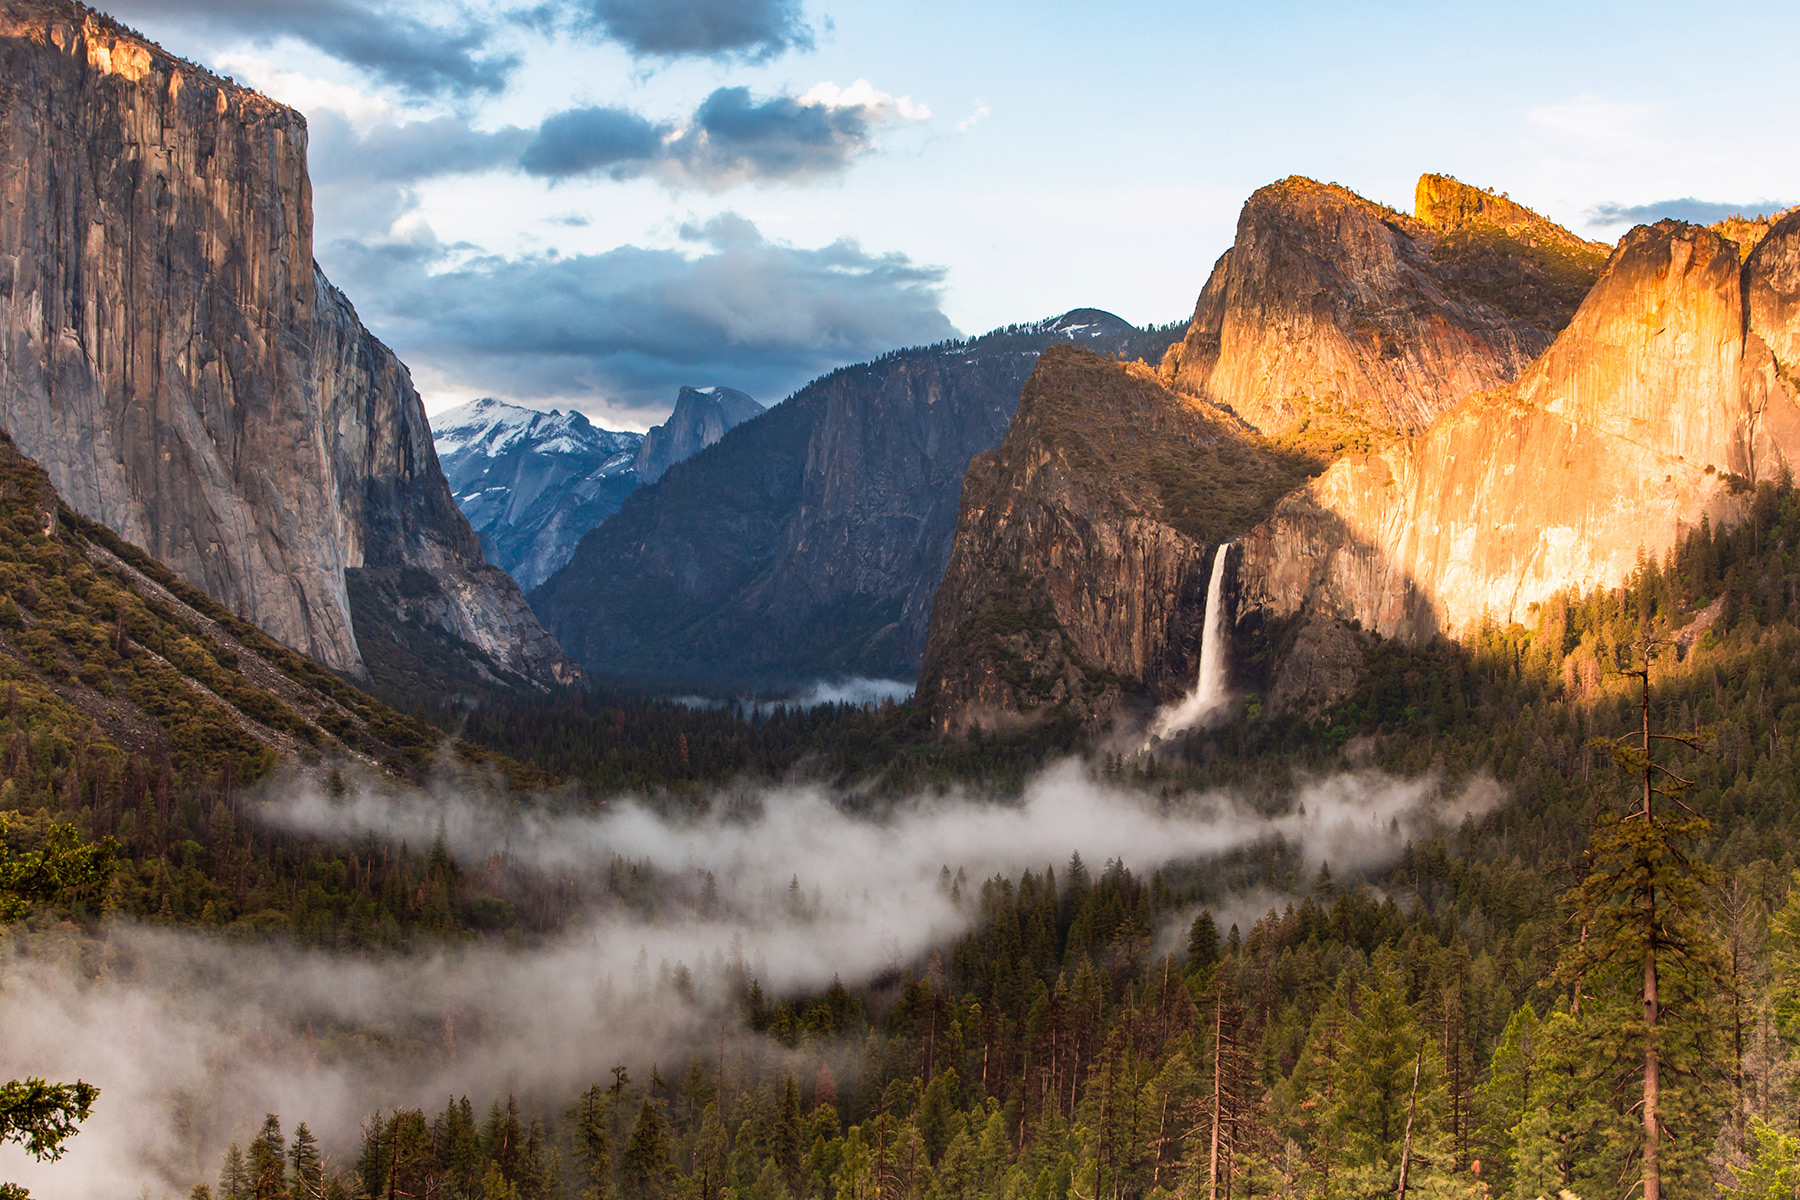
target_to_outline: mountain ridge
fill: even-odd
[[[698,685],[788,685],[837,674],[913,678],[922,654],[931,602],[949,556],[963,474],[974,455],[1000,442],[1038,352],[1049,345],[1077,343],[1159,359],[1173,333],[1139,330],[1102,310],[1078,309],[1059,317],[997,330],[980,337],[901,350],[827,374],[669,471],[655,486],[641,489],[583,541],[563,570],[532,593],[533,603],[575,658],[598,672]]]
[[[1045,359],[1026,387],[1062,395],[1060,419],[1040,421],[1024,408],[994,459],[977,459],[958,523],[946,593],[935,608],[918,695],[938,729],[954,732],[997,720],[1017,724],[1065,707],[1092,730],[1123,704],[1167,703],[1188,689],[1195,678],[1212,549],[1223,540],[1248,539],[1224,575],[1247,640],[1306,605],[1306,581],[1285,582],[1308,564],[1331,563],[1337,527],[1323,516],[1272,558],[1252,546],[1267,521],[1324,485],[1293,487],[1334,460],[1362,461],[1408,441],[1401,432],[1520,377],[1557,328],[1567,327],[1599,249],[1496,193],[1428,174],[1416,190],[1420,216],[1409,217],[1328,184],[1292,177],[1258,190],[1245,204],[1237,241],[1209,274],[1184,337],[1165,354],[1154,379],[1126,380],[1096,365]],[[1231,452],[1194,453],[1188,437],[1137,431],[1145,444],[1128,453],[1115,405],[1215,413],[1215,435]],[[1322,626],[1307,633],[1307,652],[1323,687],[1341,679],[1342,641]],[[1083,480],[1068,450],[1096,436],[1107,448],[1086,453],[1106,464],[1107,481]],[[1192,511],[1175,520],[1162,497],[1172,488],[1192,497]],[[1290,603],[1268,604],[1265,594],[1279,579]],[[996,613],[1010,603],[1014,611],[995,637]]]
[[[434,445],[457,504],[479,536],[486,559],[511,575],[526,592],[563,566],[581,536],[613,513],[638,484],[635,463],[644,435],[599,429],[578,411],[546,413],[491,399],[481,399],[443,413],[433,420]]]
[[[1201,292],[1187,334],[1162,362],[1162,374],[1174,386],[1229,409],[1266,434],[1286,435],[1323,415],[1384,432],[1421,429],[1462,395],[1507,383],[1548,346],[1604,263],[1603,251],[1497,194],[1428,174],[1416,189],[1420,215],[1409,217],[1335,185],[1293,176],[1257,190],[1243,206],[1233,246],[1219,259]]]

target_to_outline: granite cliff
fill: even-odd
[[[1374,454],[1347,457],[1289,498],[1245,542],[1239,575],[1242,605],[1273,617],[1302,617],[1307,623],[1352,622],[1381,635],[1419,641],[1437,633],[1462,634],[1484,620],[1530,622],[1534,607],[1562,587],[1616,586],[1628,579],[1642,555],[1661,556],[1703,518],[1720,527],[1739,520],[1753,485],[1783,479],[1800,459],[1800,212],[1774,223],[1749,254],[1718,232],[1670,221],[1636,229],[1622,239],[1601,279],[1549,351],[1512,386],[1471,397],[1422,434]]]
[[[679,391],[675,407],[666,421],[648,431],[639,448],[635,464],[636,478],[643,483],[654,483],[674,464],[717,442],[726,432],[765,411],[764,406],[745,393],[730,388],[716,386],[697,388],[684,386]]]
[[[1246,530],[1308,474],[1310,458],[1266,441],[1228,413],[1164,386],[1150,369],[1071,348],[1052,348],[1039,359],[1003,445],[974,459],[965,478],[954,548],[933,608],[918,695],[942,730],[1007,727],[1049,710],[1064,710],[1089,723],[1106,716],[1128,691],[1173,700],[1196,678],[1213,547]]]
[[[1605,262],[1605,247],[1586,242],[1506,198],[1437,175],[1420,179],[1411,218],[1341,188],[1294,177],[1258,190],[1243,207],[1233,247],[1218,261],[1201,294],[1187,334],[1163,362],[1162,373],[1172,385],[1228,409],[1265,434],[1314,433],[1326,437],[1421,429],[1463,395],[1509,382],[1544,349],[1568,319]]]
[[[472,678],[544,683],[569,676],[569,667],[507,576],[482,561],[478,540],[452,501],[409,373],[314,266],[306,123],[299,114],[175,58],[87,8],[60,0],[17,0],[0,15],[0,320],[0,425],[42,466],[68,503],[164,561],[182,577],[286,643],[343,672],[366,672],[370,636],[403,652],[462,655]]]
[[[629,498],[618,512],[585,538],[566,567],[531,595],[546,623],[579,662],[596,670],[700,685],[791,684],[835,673],[910,677],[918,670],[932,600],[949,558],[963,476],[972,457],[1000,443],[1037,356],[1048,346],[1078,344],[1106,353],[1160,358],[1174,333],[1139,330],[1106,312],[1079,309],[1053,321],[1010,327],[967,341],[901,351],[832,373],[725,435]]]
[[[1155,379],[1060,355],[1042,359],[1004,446],[971,467],[945,585],[936,601],[918,694],[942,729],[1011,722],[1064,709],[1095,726],[1124,698],[1167,702],[1193,685],[1213,546],[1252,534],[1292,488],[1346,449],[1375,449],[1429,423],[1467,394],[1512,382],[1569,321],[1604,263],[1603,250],[1496,194],[1428,174],[1418,184],[1415,216],[1406,217],[1334,186],[1292,178],[1259,190],[1245,205],[1234,244],[1211,273],[1184,338],[1167,352]],[[1300,659],[1315,666],[1344,657],[1332,630],[1314,630]],[[1235,553],[1224,578],[1235,597],[1245,570],[1261,588],[1262,560]],[[1260,629],[1261,611],[1246,597],[1236,610],[1247,625]],[[1188,498],[1179,515],[1169,508],[1172,488]],[[1292,549],[1291,557],[1307,563],[1311,545]]]

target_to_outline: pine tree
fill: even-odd
[[[1652,730],[1649,678],[1655,644],[1645,635],[1635,644],[1636,664],[1621,673],[1640,683],[1639,730],[1611,745],[1620,770],[1634,782],[1635,800],[1626,814],[1603,814],[1594,834],[1589,874],[1569,895],[1583,933],[1561,957],[1556,977],[1573,987],[1583,1007],[1582,1020],[1599,1056],[1636,1079],[1638,1130],[1632,1148],[1639,1160],[1642,1200],[1660,1200],[1665,1181],[1698,1187],[1723,1108],[1711,1064],[1718,1049],[1716,1001],[1726,978],[1723,957],[1706,919],[1713,874],[1695,851],[1711,827],[1679,799],[1690,783],[1655,757],[1658,741],[1694,748],[1704,735],[1694,732],[1658,733]],[[1590,1014],[1586,992],[1596,1001]]]
[[[790,1074],[785,1080],[781,1105],[776,1115],[770,1138],[771,1156],[790,1194],[799,1196],[803,1179],[802,1122],[798,1087]]]
[[[229,1146],[223,1161],[218,1191],[220,1200],[254,1200],[254,1183],[241,1148],[234,1142]]]
[[[671,1157],[668,1128],[657,1106],[646,1098],[641,1105],[621,1158],[620,1189],[623,1200],[667,1200],[670,1194]]]
[[[1190,927],[1187,942],[1187,967],[1190,972],[1212,967],[1219,961],[1219,935],[1217,926],[1210,909],[1203,909],[1195,918]]]
[[[292,1188],[295,1200],[323,1200],[325,1185],[323,1161],[315,1139],[306,1123],[302,1121],[295,1129],[289,1157],[293,1172]]]
[[[251,1142],[247,1164],[254,1200],[288,1200],[288,1191],[286,1173],[286,1145],[277,1115],[268,1114],[258,1136]]]
[[[1519,1129],[1531,1111],[1533,1088],[1539,1069],[1539,1017],[1529,1003],[1520,1006],[1512,1015],[1493,1054],[1485,1078],[1476,1093],[1477,1146],[1480,1178],[1499,1192],[1507,1188],[1514,1177]]]
[[[607,1130],[609,1106],[607,1092],[596,1083],[583,1093],[569,1115],[573,1124],[571,1135],[577,1172],[575,1187],[576,1200],[608,1200],[612,1193],[612,1175],[610,1141]]]
[[[465,1096],[458,1101],[449,1102],[432,1125],[431,1138],[444,1185],[450,1195],[458,1200],[474,1196],[484,1168],[480,1136],[469,1099]]]

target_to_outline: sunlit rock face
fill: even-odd
[[[561,655],[505,574],[487,566],[440,473],[422,407],[404,366],[362,326],[349,302],[314,267],[306,121],[297,113],[173,57],[86,8],[51,0],[26,0],[0,9],[0,408],[0,422],[75,508],[113,528],[270,633],[337,669],[363,668],[346,576],[361,571],[370,595],[392,590],[405,618],[446,632],[508,670],[545,681],[567,673]]]
[[[1234,246],[1211,273],[1183,341],[1169,349],[1155,377],[1060,352],[1041,359],[1003,446],[970,466],[949,570],[935,600],[919,695],[945,730],[1012,723],[1063,710],[1098,726],[1122,700],[1165,703],[1194,686],[1214,546],[1249,535],[1339,442],[1380,444],[1428,424],[1467,394],[1512,382],[1568,321],[1605,262],[1605,252],[1505,198],[1437,175],[1420,180],[1415,217],[1400,214],[1335,186],[1291,178],[1260,190],[1245,204]],[[1337,546],[1338,525],[1323,517],[1282,545],[1278,576],[1263,553],[1250,582],[1266,591],[1276,577],[1305,576],[1321,546]],[[1354,677],[1359,651],[1322,627],[1306,633],[1298,645],[1330,648],[1331,669],[1287,682],[1277,695],[1292,700]],[[1226,582],[1233,614],[1254,626],[1261,618],[1242,586],[1236,554]]]
[[[1336,186],[1293,177],[1258,190],[1242,209],[1234,245],[1219,261],[1200,296],[1188,334],[1163,363],[1163,375],[1176,387],[1228,408],[1265,434],[1283,434],[1325,420],[1350,420],[1378,430],[1414,431],[1424,427],[1464,395],[1510,382],[1550,344],[1600,270],[1607,248],[1587,242],[1507,199],[1441,176],[1422,177],[1412,218]]]
[[[1779,480],[1800,454],[1800,214],[1779,221],[1741,263],[1738,245],[1715,232],[1673,221],[1636,229],[1622,240],[1604,275],[1554,345],[1512,386],[1473,397],[1420,434],[1373,455],[1347,457],[1290,498],[1247,540],[1240,576],[1246,603],[1277,617],[1307,611],[1359,622],[1366,629],[1411,640],[1468,630],[1482,620],[1529,621],[1531,607],[1563,587],[1615,586],[1626,580],[1643,554],[1662,555],[1704,517],[1717,525],[1740,517],[1752,483]]]

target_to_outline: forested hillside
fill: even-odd
[[[1800,1171],[1794,1050],[1800,1047],[1800,893],[1794,892],[1794,754],[1800,723],[1800,495],[1765,485],[1741,529],[1696,531],[1666,563],[1646,561],[1630,588],[1554,600],[1531,631],[1517,625],[1416,653],[1362,636],[1370,678],[1353,700],[1315,718],[1266,716],[1253,695],[1230,726],[1191,738],[1174,761],[1098,752],[1094,769],[1169,796],[1212,783],[1266,794],[1289,769],[1326,771],[1349,762],[1500,779],[1509,801],[1446,836],[1408,845],[1395,865],[1368,877],[1308,864],[1279,842],[1146,879],[1128,863],[1068,863],[985,882],[945,872],[939,886],[972,916],[971,933],[877,978],[798,995],[771,995],[742,961],[732,967],[734,1019],[682,1061],[626,1061],[584,1093],[550,1100],[479,1094],[439,1110],[369,1113],[362,1148],[323,1171],[301,1153],[293,1194],[846,1200],[857,1197],[1388,1196],[1399,1186],[1425,1196],[1613,1196],[1635,1185],[1643,1166],[1643,943],[1633,933],[1646,877],[1676,906],[1661,914],[1660,1175],[1664,1196],[1788,1196]],[[908,717],[899,712],[764,722],[764,746],[817,739],[821,762],[849,772],[848,746],[921,779],[930,760],[870,750],[904,740]],[[1700,731],[1694,745],[1663,743],[1656,813],[1638,823],[1636,642],[1647,632],[1662,643],[1651,669],[1648,718],[1656,732]],[[283,1144],[278,1119],[225,1163],[218,1196],[271,1196]],[[496,740],[573,764],[568,741],[546,731],[599,726],[605,715],[476,718]],[[978,738],[940,777],[1047,751]],[[698,761],[726,718],[690,713],[672,741]],[[636,1000],[651,1004],[693,985],[666,961]],[[680,905],[651,871],[615,903]]]
[[[287,932],[327,944],[401,941],[423,924],[448,930],[473,917],[476,901],[459,896],[455,881],[419,854],[381,854],[379,864],[250,833],[242,816],[242,798],[278,769],[331,781],[359,773],[396,780],[419,779],[439,754],[470,769],[497,762],[492,754],[390,709],[231,614],[135,548],[61,506],[42,471],[0,435],[0,742],[5,757],[0,808],[20,814],[7,837],[35,849],[51,821],[71,822],[87,838],[116,838],[122,860],[104,897],[88,897],[92,910],[157,920]],[[405,897],[428,882],[449,905],[426,922]]]
[[[1739,528],[1695,531],[1666,562],[1645,561],[1629,588],[1554,598],[1536,621],[1414,651],[1349,629],[1368,676],[1348,702],[1318,713],[1269,714],[1259,696],[1241,696],[1233,721],[1158,758],[1101,746],[1088,752],[1093,772],[1172,799],[1215,785],[1275,804],[1292,774],[1364,767],[1497,778],[1507,801],[1365,875],[1343,862],[1316,867],[1280,840],[1146,877],[1132,862],[1065,863],[988,881],[946,871],[940,886],[971,926],[934,953],[817,992],[769,989],[751,961],[728,964],[730,1018],[676,1061],[624,1059],[582,1095],[459,1094],[447,1109],[369,1112],[361,1149],[282,1132],[313,1113],[245,1114],[212,1196],[755,1197],[759,1200],[1198,1195],[1387,1196],[1407,1161],[1408,1190],[1426,1195],[1613,1195],[1642,1171],[1642,947],[1630,941],[1636,861],[1679,901],[1662,976],[1660,1169],[1665,1195],[1787,1195],[1800,1164],[1791,1050],[1797,1043],[1794,757],[1800,711],[1800,494],[1765,484]],[[31,850],[55,819],[119,842],[123,860],[104,896],[67,895],[29,920],[39,930],[112,912],[162,924],[230,927],[239,938],[345,947],[427,947],[448,936],[548,937],[588,909],[682,913],[688,892],[651,863],[613,872],[599,892],[570,892],[512,872],[469,872],[440,846],[326,843],[254,825],[254,779],[273,765],[272,731],[287,731],[295,761],[359,751],[405,775],[439,738],[158,581],[156,565],[61,511],[28,464],[15,459],[7,475],[8,791],[13,849]],[[464,732],[527,763],[513,779],[585,778],[593,801],[630,789],[666,812],[703,810],[716,783],[745,778],[838,780],[847,802],[881,811],[923,788],[978,778],[1003,791],[1052,756],[1079,750],[1068,725],[1046,724],[1027,738],[938,742],[910,706],[733,714],[619,693],[467,714]],[[1696,747],[1667,743],[1656,759],[1690,783],[1661,804],[1649,848],[1633,840],[1637,785],[1610,750],[1639,727],[1632,647],[1646,632],[1663,643],[1651,668],[1650,721],[1656,732],[1703,731]],[[653,1007],[695,985],[670,963],[635,982],[628,1003]],[[371,732],[343,743],[327,725],[335,703]]]

